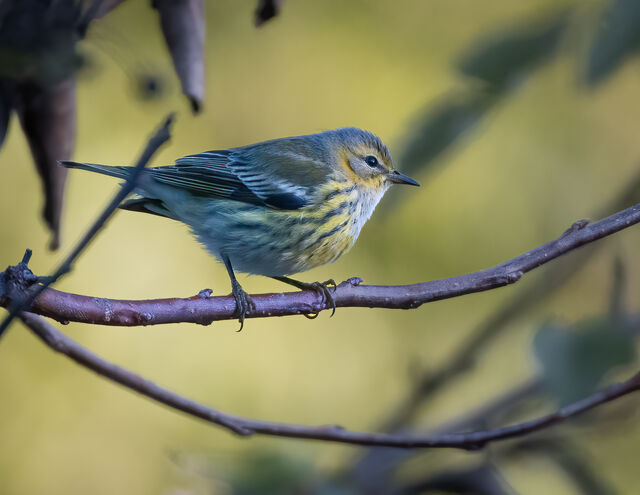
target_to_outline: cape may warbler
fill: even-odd
[[[351,247],[387,189],[394,183],[418,185],[415,181],[393,169],[389,150],[376,135],[356,128],[343,128],[316,134],[278,139],[237,148],[200,153],[178,159],[175,165],[144,169],[136,188],[137,197],[122,204],[120,208],[155,214],[184,222],[214,256],[226,265],[241,325],[253,302],[235,278],[234,270],[268,276],[303,289],[313,289],[336,308],[326,282],[307,284],[285,277],[334,261]],[[78,168],[125,179],[130,175],[131,167],[62,162],[65,167]]]

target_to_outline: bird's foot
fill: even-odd
[[[337,285],[333,279],[330,279],[323,282],[315,282],[308,284],[310,289],[315,291],[321,296],[323,305],[324,303],[331,307],[332,311],[330,316],[332,317],[335,314],[336,306],[335,300],[331,291],[335,292]],[[330,288],[332,285],[332,290]]]
[[[310,283],[300,282],[298,287],[302,290],[312,290],[320,295],[323,305],[327,305],[331,307],[332,311],[331,316],[335,315],[336,304],[330,287],[332,286],[334,292],[337,285],[333,279],[330,279],[324,282],[314,282]],[[304,316],[310,319],[316,319],[319,313],[305,313]]]
[[[330,279],[324,282],[315,282],[309,283],[303,282],[283,276],[272,276],[272,278],[300,289],[301,290],[311,290],[320,295],[322,304],[330,306],[332,310],[331,316],[335,315],[336,304],[330,286],[333,286],[333,292],[335,292],[337,286],[334,280]],[[310,319],[316,319],[319,313],[303,313],[304,316]]]
[[[243,329],[244,321],[247,313],[255,310],[255,305],[248,293],[246,293],[239,283],[235,279],[232,283],[232,294],[236,303],[236,316],[238,317],[240,324],[239,332]]]

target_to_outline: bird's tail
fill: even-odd
[[[96,164],[75,162],[71,161],[60,161],[59,164],[67,168],[71,168],[80,169],[114,177],[123,179],[127,179],[130,175],[134,167],[122,166],[111,166]]]
[[[119,206],[121,209],[148,213],[174,219],[176,218],[166,207],[160,199],[145,196],[144,192],[138,190],[138,194],[143,196],[130,199]],[[84,170],[122,179],[128,179],[135,167],[121,166],[111,166],[96,164],[75,162],[71,161],[60,161],[59,164],[67,168],[72,168]]]

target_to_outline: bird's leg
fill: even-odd
[[[230,260],[227,255],[222,255],[223,260],[228,272],[231,281],[232,289],[232,294],[236,303],[236,312],[241,326],[238,331],[241,331],[243,327],[245,318],[248,311],[256,308],[248,293],[245,292],[235,276]]]
[[[324,282],[316,282],[308,283],[299,281],[283,276],[272,276],[271,278],[298,288],[302,290],[312,290],[321,296],[323,305],[327,303],[331,306],[332,310],[331,316],[334,315],[336,307],[335,300],[329,286],[333,286],[335,292],[336,284],[334,280],[330,279]],[[311,319],[316,318],[318,314],[317,313],[313,315],[305,314],[306,317]]]

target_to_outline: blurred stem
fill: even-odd
[[[609,312],[611,320],[615,322],[620,322],[624,315],[624,302],[626,294],[626,274],[624,264],[620,256],[618,255],[614,257],[613,268],[612,286],[610,300]]]
[[[514,417],[523,409],[525,403],[540,396],[543,391],[543,380],[539,376],[518,385],[489,400],[484,404],[470,411],[463,413],[458,417],[429,431],[429,433],[460,432],[490,428],[495,425]],[[369,493],[384,493],[392,487],[391,481],[395,467],[416,455],[416,451],[393,449],[377,448],[367,450],[366,454],[353,466],[336,475],[337,479],[347,480],[351,484],[355,484],[359,491]]]
[[[113,381],[142,394],[155,401],[222,427],[241,436],[262,435],[334,442],[359,445],[411,448],[455,448],[467,450],[474,450],[482,448],[491,442],[520,437],[545,429],[619,398],[640,390],[640,372],[624,382],[611,385],[582,400],[569,405],[553,413],[525,422],[495,429],[465,433],[450,433],[419,435],[373,433],[351,431],[335,424],[311,426],[260,420],[233,415],[203,405],[162,387],[122,367],[113,364],[88,350],[59,331],[43,319],[30,313],[22,312],[19,318],[50,348],[65,355],[79,364]]]
[[[46,281],[41,285],[32,285],[28,294],[21,294],[19,298],[14,297],[9,306],[9,313],[0,324],[0,338],[11,322],[23,309],[31,306],[38,296],[61,277],[71,271],[74,262],[103,227],[122,202],[134,189],[140,174],[153,155],[170,137],[169,129],[175,116],[171,114],[164,119],[160,127],[149,139],[147,144],[131,174],[111,201],[91,226],[72,251],[63,261],[53,275],[46,277]]]
[[[509,324],[546,299],[567,282],[593,256],[600,245],[594,244],[557,264],[553,270],[548,270],[528,287],[522,290],[504,305],[492,316],[473,331],[469,339],[464,342],[440,368],[422,372],[404,400],[393,409],[381,426],[381,431],[393,431],[411,422],[422,405],[437,393],[440,392],[468,371],[472,369],[481,353],[488,347],[507,329]],[[623,190],[604,208],[595,215],[601,217],[612,211],[616,211],[628,205],[640,202],[640,172],[631,181],[627,182]]]
[[[585,495],[614,495],[616,491],[603,477],[599,471],[585,457],[581,449],[566,438],[552,435],[545,438],[526,439],[518,442],[500,451],[496,457],[504,462],[511,462],[525,456],[538,456],[555,463],[563,470],[573,483],[578,492]]]

